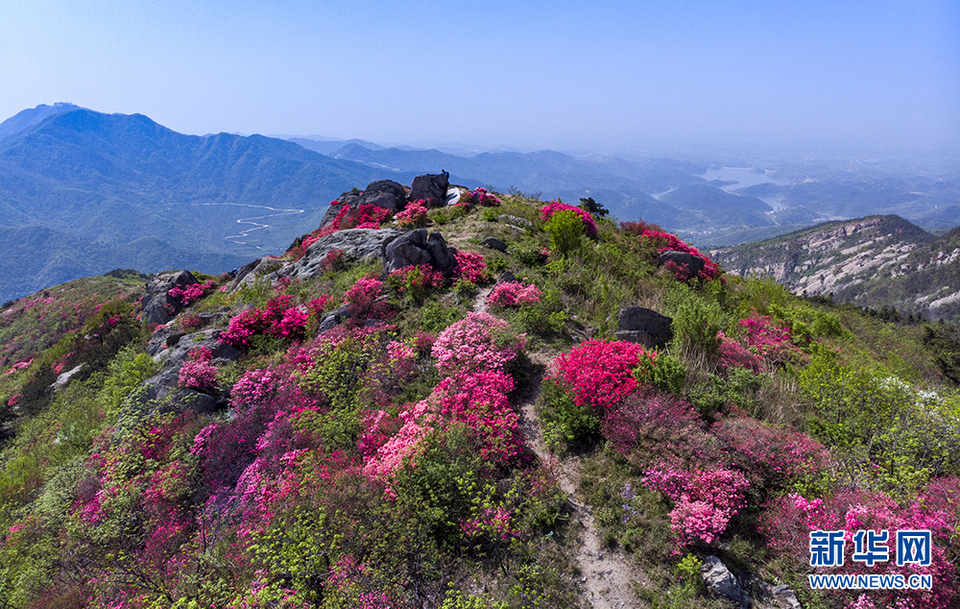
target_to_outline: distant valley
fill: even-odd
[[[190,268],[212,273],[224,272],[264,255],[282,253],[294,238],[317,227],[331,200],[348,190],[388,177],[406,185],[418,174],[448,171],[452,182],[470,187],[487,186],[499,192],[519,192],[573,203],[590,196],[621,220],[643,220],[663,226],[700,247],[730,245],[789,233],[829,219],[895,213],[927,229],[946,231],[960,220],[960,181],[955,174],[931,176],[877,171],[853,172],[818,163],[761,163],[755,159],[693,160],[599,155],[573,156],[553,151],[484,153],[467,156],[403,147],[387,148],[367,141],[243,136],[223,133],[204,136],[183,135],[162,126],[143,115],[104,114],[66,103],[26,110],[0,124],[0,302],[29,294],[51,285],[119,267],[149,272],[172,268]]]

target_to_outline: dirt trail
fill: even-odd
[[[595,524],[591,508],[579,496],[577,490],[580,477],[580,462],[578,458],[572,457],[563,461],[558,469],[558,477],[561,488],[567,495],[575,517],[574,526],[578,527],[580,540],[574,558],[581,571],[580,586],[595,609],[613,609],[647,607],[634,593],[633,582],[648,584],[646,577],[628,564],[621,551],[604,547]],[[540,393],[541,374],[531,380],[531,390],[523,399],[519,411],[521,430],[525,439],[544,463],[555,460],[546,447],[534,405]],[[540,361],[534,356],[535,363],[546,363]]]

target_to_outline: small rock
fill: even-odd
[[[503,241],[497,238],[493,237],[487,237],[481,241],[481,244],[492,249],[502,252],[506,252],[508,248],[507,244]]]
[[[511,215],[506,214],[498,215],[498,220],[505,223],[509,224],[518,225],[522,225],[528,228],[532,228],[533,225],[532,222],[526,219]]]
[[[675,250],[667,250],[659,254],[657,261],[658,265],[663,265],[672,262],[677,265],[682,266],[686,266],[689,270],[692,277],[696,276],[705,268],[705,263],[703,259],[688,253]]]
[[[445,172],[438,174],[427,174],[415,177],[411,185],[411,190],[409,196],[410,201],[424,200],[427,207],[434,207],[443,205],[446,199],[449,186],[449,173]]]
[[[701,574],[708,589],[711,593],[728,598],[742,604],[746,598],[743,590],[734,576],[719,558],[711,555],[706,557],[700,567]]]
[[[48,387],[48,391],[56,393],[66,385],[72,377],[80,371],[85,365],[81,363],[72,369],[63,373],[59,374],[55,382]]]

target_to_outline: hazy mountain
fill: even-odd
[[[247,137],[222,133],[203,137],[176,133],[141,115],[104,114],[79,108],[51,114],[51,107],[39,107],[4,123],[4,128],[13,134],[0,144],[0,226],[16,229],[33,227],[37,235],[59,235],[53,248],[6,240],[0,243],[0,258],[7,260],[0,296],[4,300],[88,273],[136,265],[124,259],[123,252],[137,253],[143,272],[201,264],[204,271],[223,272],[256,257],[261,248],[281,251],[308,226],[317,226],[329,202],[345,191],[368,183],[382,174],[367,166],[346,160],[336,160],[290,142],[256,135]],[[103,261],[95,261],[83,254],[99,247]],[[88,259],[82,268],[63,261],[76,258]],[[401,172],[396,177],[408,183],[413,175]],[[143,238],[149,238],[150,248],[144,248]]]
[[[20,133],[26,129],[39,123],[51,116],[75,110],[83,109],[73,104],[60,102],[53,105],[48,105],[42,104],[30,109],[25,109],[12,117],[0,123],[0,141]]]
[[[768,276],[799,294],[816,295],[832,295],[836,300],[871,307],[894,307],[902,313],[949,320],[960,320],[960,227],[938,238],[900,217],[890,215],[827,223],[769,240],[714,250],[712,254],[728,272],[744,276],[756,274]]]

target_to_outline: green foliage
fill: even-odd
[[[687,397],[697,408],[702,416],[711,417],[730,406],[735,405],[749,412],[758,412],[759,407],[758,392],[771,381],[768,375],[759,375],[748,369],[741,367],[734,367],[727,370],[722,374],[709,374],[701,381],[687,390]]]
[[[585,407],[575,404],[572,398],[552,380],[544,379],[541,385],[541,396],[536,406],[547,445],[552,450],[563,452],[569,448],[575,448],[591,444],[599,438],[601,421],[599,416],[588,411]]]
[[[687,367],[680,358],[668,353],[661,353],[654,359],[649,353],[642,353],[639,358],[638,366],[634,371],[634,375],[639,385],[652,385],[661,391],[680,395],[685,385],[687,374]]]
[[[806,396],[815,403],[817,417],[811,423],[811,431],[824,442],[839,452],[843,476],[860,484],[874,485],[902,494],[915,490],[931,478],[960,474],[960,430],[954,422],[957,413],[954,396],[944,396],[935,391],[919,391],[894,376],[880,374],[841,362],[836,353],[822,349],[799,375],[800,384]]]
[[[483,208],[481,211],[481,217],[484,221],[491,222],[496,222],[500,213],[496,208]]]
[[[672,325],[674,340],[697,349],[701,349],[710,354],[716,354],[720,344],[717,334],[728,327],[732,318],[722,307],[714,294],[694,289],[678,282],[671,288],[670,299],[673,320]]]
[[[585,229],[583,220],[577,212],[568,209],[556,212],[546,222],[543,227],[550,236],[550,244],[552,249],[562,255],[566,255],[581,248]]]
[[[148,354],[140,352],[140,345],[136,343],[130,343],[120,351],[107,368],[107,375],[104,380],[102,394],[105,402],[107,419],[111,421],[115,421],[126,397],[138,387],[148,378],[154,375],[160,367]]]

